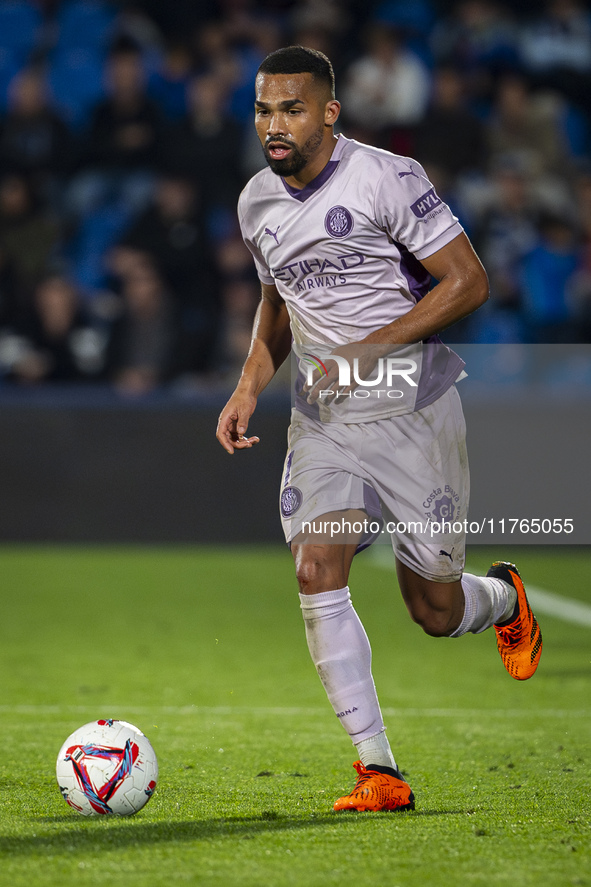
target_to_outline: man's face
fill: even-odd
[[[256,80],[255,124],[268,164],[273,172],[284,177],[298,175],[317,155],[325,138],[332,132],[329,128],[333,123],[327,118],[327,103],[330,99],[309,73],[275,75],[259,74]]]

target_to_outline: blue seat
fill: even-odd
[[[55,104],[69,124],[75,128],[83,128],[88,122],[90,113],[95,104],[104,96],[103,67],[103,57],[90,48],[71,48],[55,52],[50,64],[48,78]]]
[[[22,53],[12,49],[0,46],[0,112],[4,112],[8,106],[9,88],[10,84],[14,76],[25,66],[27,58],[26,53]]]
[[[0,46],[6,48],[23,53],[31,50],[35,44],[40,30],[42,20],[39,12],[33,5],[22,0],[4,0],[0,5]]]
[[[62,6],[57,17],[58,31],[57,48],[82,47],[100,49],[106,48],[112,34],[112,28],[115,17],[115,12],[109,4],[98,0],[71,0]]]
[[[106,280],[105,255],[109,249],[117,243],[130,221],[130,213],[124,206],[112,204],[87,215],[83,221],[74,242],[70,246],[70,256],[72,263],[72,273],[77,283],[84,289],[90,292],[104,287]]]

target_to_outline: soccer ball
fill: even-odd
[[[56,767],[57,780],[61,793],[68,804],[83,815],[115,814],[125,816],[135,814],[146,804],[154,792],[158,777],[158,765],[155,753],[149,741],[141,731],[125,721],[109,719],[95,721],[82,726],[68,737],[59,752]]]

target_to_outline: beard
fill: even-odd
[[[322,142],[324,133],[323,128],[319,128],[316,132],[311,135],[300,149],[295,143],[285,139],[269,139],[269,142],[278,143],[290,148],[291,152],[290,156],[284,159],[274,159],[269,155],[267,146],[264,146],[263,151],[267,162],[273,173],[280,176],[285,177],[296,175],[305,168]]]

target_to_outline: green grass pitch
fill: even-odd
[[[504,672],[491,632],[456,640],[427,638],[406,614],[393,575],[365,554],[356,559],[350,583],[354,600],[373,644],[374,672],[394,752],[416,795],[417,810],[406,814],[333,814],[332,801],[353,786],[355,751],[329,707],[306,650],[290,556],[285,548],[52,548],[0,547],[3,592],[0,634],[0,884],[15,887],[43,885],[227,885],[283,887],[346,885],[509,887],[591,885],[591,628],[540,616],[545,646],[539,670],[531,682],[517,683]],[[82,723],[101,717],[120,717],[138,725],[150,738],[160,761],[160,781],[153,799],[137,816],[127,819],[82,818],[64,804],[54,779],[55,757],[65,737]],[[532,549],[501,552],[517,561],[526,582],[591,603],[591,555],[588,551]],[[469,568],[482,572],[499,553],[476,548],[469,558]]]

